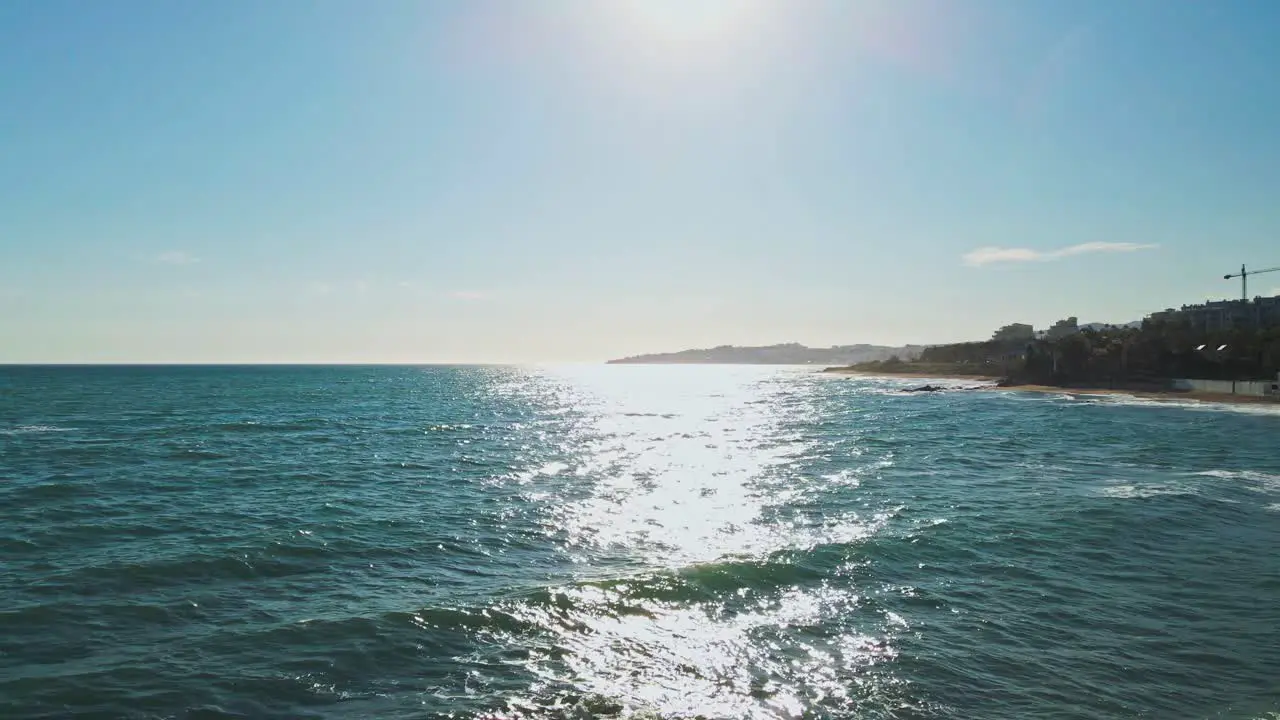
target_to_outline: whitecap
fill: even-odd
[[[1280,417],[1280,403],[1271,404],[1253,403],[1246,404],[1242,403],[1207,401],[1180,398],[1172,395],[1165,397],[1152,398],[1123,394],[1100,394],[1090,396],[1099,399],[1097,403],[1117,406],[1180,409],[1191,411],[1239,414],[1261,416]]]
[[[1250,470],[1233,471],[1216,469],[1194,473],[1194,475],[1202,477],[1209,477],[1222,480],[1241,481],[1252,489],[1261,492],[1280,492],[1280,474],[1275,474]]]
[[[1150,484],[1126,484],[1107,487],[1100,490],[1100,494],[1107,497],[1126,499],[1141,499],[1167,495],[1193,495],[1197,494],[1193,489],[1172,485]]]
[[[48,425],[24,425],[13,428],[4,430],[0,430],[0,435],[7,435],[11,436],[16,435],[58,432],[67,432],[74,429]]]
[[[1209,470],[1196,473],[1194,474],[1200,476],[1214,477],[1224,479],[1242,479],[1255,482],[1280,482],[1280,474],[1272,474],[1263,472],[1248,470],[1237,471],[1223,470]]]

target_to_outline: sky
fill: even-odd
[[[1280,266],[1280,2],[962,0],[437,0],[220,2],[12,0],[0,4],[0,362],[563,362],[726,344],[935,343],[982,339],[1007,322],[1128,322],[1165,307],[1239,295],[1234,270]],[[1280,293],[1280,272],[1251,280],[1250,294]]]

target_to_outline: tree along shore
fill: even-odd
[[[962,376],[987,376],[1004,378],[1002,384],[1149,389],[1167,388],[1174,377],[1226,380],[1275,380],[1280,372],[1280,328],[1210,332],[1198,330],[1184,323],[1147,321],[1139,328],[1087,328],[1060,338],[1025,341],[994,340],[934,346],[924,349],[918,359],[910,362],[895,358],[828,370],[874,373]]]

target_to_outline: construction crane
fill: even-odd
[[[1242,265],[1239,273],[1235,274],[1226,274],[1223,279],[1232,279],[1238,277],[1242,279],[1242,300],[1248,301],[1247,280],[1249,276],[1260,274],[1280,271],[1280,267],[1274,267],[1266,269],[1252,271],[1248,271],[1245,265]]]

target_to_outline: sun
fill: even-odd
[[[795,35],[796,12],[782,0],[603,0],[593,3],[576,3],[570,16],[592,61],[584,65],[586,72],[614,91],[655,93],[650,97],[709,97],[716,91],[732,92],[744,86],[744,81],[768,71],[768,66],[779,59]]]
[[[719,42],[731,39],[747,25],[758,19],[763,3],[749,0],[622,0],[615,5],[621,21],[629,25],[633,31],[661,44],[680,45],[692,43]]]
[[[625,47],[631,47],[652,58],[679,63],[709,61],[748,54],[767,37],[774,9],[781,7],[778,0],[614,0],[599,6],[608,9],[616,39]]]

